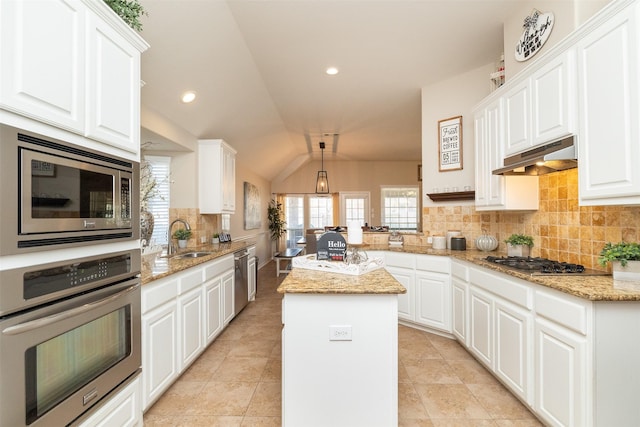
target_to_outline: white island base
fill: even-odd
[[[397,294],[333,294],[285,293],[282,312],[283,318],[282,425],[289,427],[327,427],[355,427],[396,426],[398,418],[398,355]]]

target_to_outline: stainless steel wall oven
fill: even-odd
[[[0,271],[0,392],[0,426],[36,426],[67,425],[91,409],[121,384],[139,372],[141,364],[140,250],[122,252]]]
[[[95,151],[5,125],[0,125],[0,164],[3,179],[0,188],[0,255],[15,254],[42,250],[48,247],[54,248],[84,245],[88,242],[104,242],[139,238],[139,222],[136,215],[139,210],[139,163]]]

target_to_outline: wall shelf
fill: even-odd
[[[426,194],[430,199],[435,202],[451,201],[462,200],[475,200],[475,191],[463,191],[461,192],[452,192],[434,193]]]

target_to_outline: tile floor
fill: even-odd
[[[285,276],[275,279],[275,263],[271,262],[259,271],[258,292],[255,302],[251,302],[200,357],[144,415],[145,427],[164,426],[281,426],[281,295],[274,291]],[[432,427],[524,427],[541,426],[537,419],[455,341],[399,325],[399,426]]]

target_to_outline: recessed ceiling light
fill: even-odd
[[[181,99],[183,103],[188,103],[193,102],[196,97],[196,93],[193,91],[189,91],[184,93],[183,94],[181,98]]]
[[[330,67],[326,69],[326,74],[330,75],[334,75],[338,74],[339,70],[337,68],[333,67]]]

